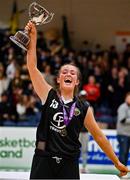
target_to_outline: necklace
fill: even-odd
[[[62,100],[60,96],[60,101],[62,105],[63,109],[63,113],[64,127],[61,131],[61,133],[60,131],[61,136],[67,136],[67,129],[66,128],[72,119],[72,117],[73,117],[76,105],[76,102],[75,102],[71,105],[69,114],[67,114],[67,112],[65,108],[66,105],[64,104],[63,99]],[[69,100],[70,103],[72,100],[71,98],[71,101]]]

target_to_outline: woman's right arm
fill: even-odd
[[[29,46],[27,52],[27,66],[29,73],[34,89],[41,100],[43,102],[45,102],[49,91],[52,87],[47,83],[42,74],[38,69],[37,66],[37,57],[36,52],[37,36],[37,31],[35,25],[33,23],[29,22],[26,26],[25,29],[29,31],[30,41]]]

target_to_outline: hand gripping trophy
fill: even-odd
[[[50,22],[52,19],[54,15],[54,13],[50,13],[43,7],[37,3],[36,2],[32,2],[34,3],[30,4],[29,9],[29,18],[31,21],[32,22],[36,25],[46,24]],[[16,32],[16,33],[14,36],[10,36],[11,41],[12,41],[16,44],[23,49],[27,51],[28,46],[30,41],[29,34],[27,30],[23,30],[25,31],[20,31]]]

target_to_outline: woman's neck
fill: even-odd
[[[73,92],[67,93],[69,92],[61,92],[60,94],[62,98],[63,96],[64,100],[69,100],[73,99],[74,95],[73,97]]]

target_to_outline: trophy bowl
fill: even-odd
[[[49,23],[52,19],[54,15],[54,13],[51,13],[47,11],[44,7],[35,2],[33,2],[33,3],[29,5],[29,17],[30,21],[36,25],[40,25]],[[9,37],[12,42],[13,42],[21,48],[25,50],[26,51],[27,51],[30,40],[29,33],[27,30],[22,30],[24,31],[19,31],[13,36],[11,36]]]

